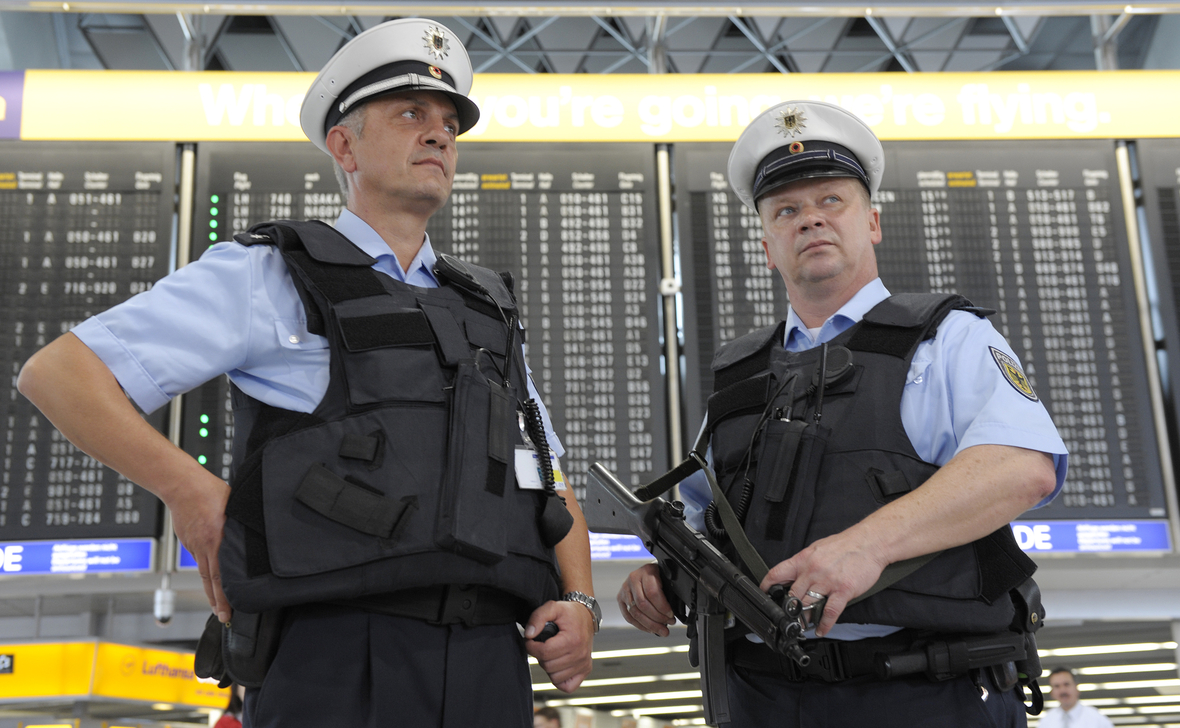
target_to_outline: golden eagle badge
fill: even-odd
[[[1005,379],[1022,395],[1032,401],[1038,401],[1038,397],[1027,377],[1015,359],[1002,351],[994,347],[989,347],[992,356]]]

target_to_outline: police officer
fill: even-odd
[[[530,725],[533,701],[525,652],[536,657],[559,689],[573,691],[590,670],[590,646],[600,618],[592,595],[587,528],[574,498],[562,504],[552,489],[525,490],[539,474],[514,466],[517,450],[562,452],[526,371],[510,283],[498,274],[436,254],[425,232],[427,221],[448,199],[457,161],[456,138],[475,124],[480,111],[469,98],[473,70],[463,45],[451,31],[432,20],[402,19],[380,25],[355,37],[331,58],[305,98],[300,121],[307,136],[334,160],[348,203],[335,225],[286,221],[256,226],[157,283],[153,289],[86,321],[36,354],[23,368],[18,387],[80,448],[159,496],[170,509],[179,539],[196,557],[208,600],[222,623],[285,608],[278,650],[262,684],[246,694],[247,726]],[[230,488],[144,422],[127,398],[148,413],[221,372],[231,377],[235,414],[235,471]],[[549,621],[559,629],[548,641],[534,641]]]
[[[993,635],[1008,641],[1021,599],[1011,592],[1036,568],[1016,547],[1007,523],[1056,494],[1066,475],[1066,449],[1011,349],[980,311],[958,296],[932,295],[892,296],[878,276],[874,248],[883,238],[880,214],[869,202],[881,181],[884,150],[865,122],[835,104],[792,100],[769,109],[751,122],[734,146],[728,165],[730,181],[742,203],[760,214],[767,265],[783,277],[791,303],[786,322],[723,345],[712,362],[716,381],[705,428],[720,489],[734,506],[752,545],[770,568],[760,586],[783,584],[806,605],[822,603],[822,617],[805,647],[814,657],[807,671],[747,639],[729,634],[726,670],[732,725],[1014,726],[1026,724],[1014,673],[997,666],[974,670],[952,661],[923,675],[881,679],[878,655],[956,644]],[[619,606],[631,625],[664,636],[674,619],[654,564],[633,571],[618,593]],[[700,473],[681,484],[690,520],[728,546],[728,535],[710,506],[711,490]],[[879,593],[854,602],[876,585],[888,566],[930,554],[939,555]]]

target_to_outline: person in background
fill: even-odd
[[[1042,717],[1037,728],[1113,728],[1113,723],[1097,709],[1079,702],[1079,693],[1074,673],[1069,667],[1057,667],[1049,674],[1050,696],[1059,702],[1059,706],[1051,710]]]
[[[557,709],[552,707],[546,706],[535,711],[533,724],[534,728],[562,728],[561,717]]]
[[[242,728],[241,720],[243,707],[243,699],[245,688],[237,683],[230,686],[231,693],[229,702],[226,710],[214,725],[214,728]]]

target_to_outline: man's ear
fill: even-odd
[[[869,221],[870,241],[874,246],[881,242],[883,237],[880,222],[880,217],[879,210],[875,208],[871,208],[869,212]]]
[[[326,141],[326,145],[332,157],[345,173],[355,172],[357,167],[353,147],[356,138],[353,131],[344,126],[337,125],[328,130]]]
[[[764,237],[760,240],[766,256],[767,266],[768,269],[773,270],[777,267],[769,254],[769,248],[767,239]]]

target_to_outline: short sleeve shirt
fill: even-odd
[[[212,245],[198,260],[160,280],[151,289],[77,325],[72,331],[106,364],[129,397],[144,411],[153,412],[172,398],[224,373],[249,396],[271,405],[298,412],[313,412],[328,388],[329,354],[327,338],[308,332],[305,310],[280,252],[272,245],[245,246],[232,241]],[[431,270],[437,258],[428,237],[407,269],[403,270],[394,254],[372,227],[346,209],[335,224],[337,230],[377,261],[371,268],[410,285],[428,288],[439,286]],[[564,452],[542,404],[549,444],[559,457]],[[530,377],[528,394],[541,403]]]

